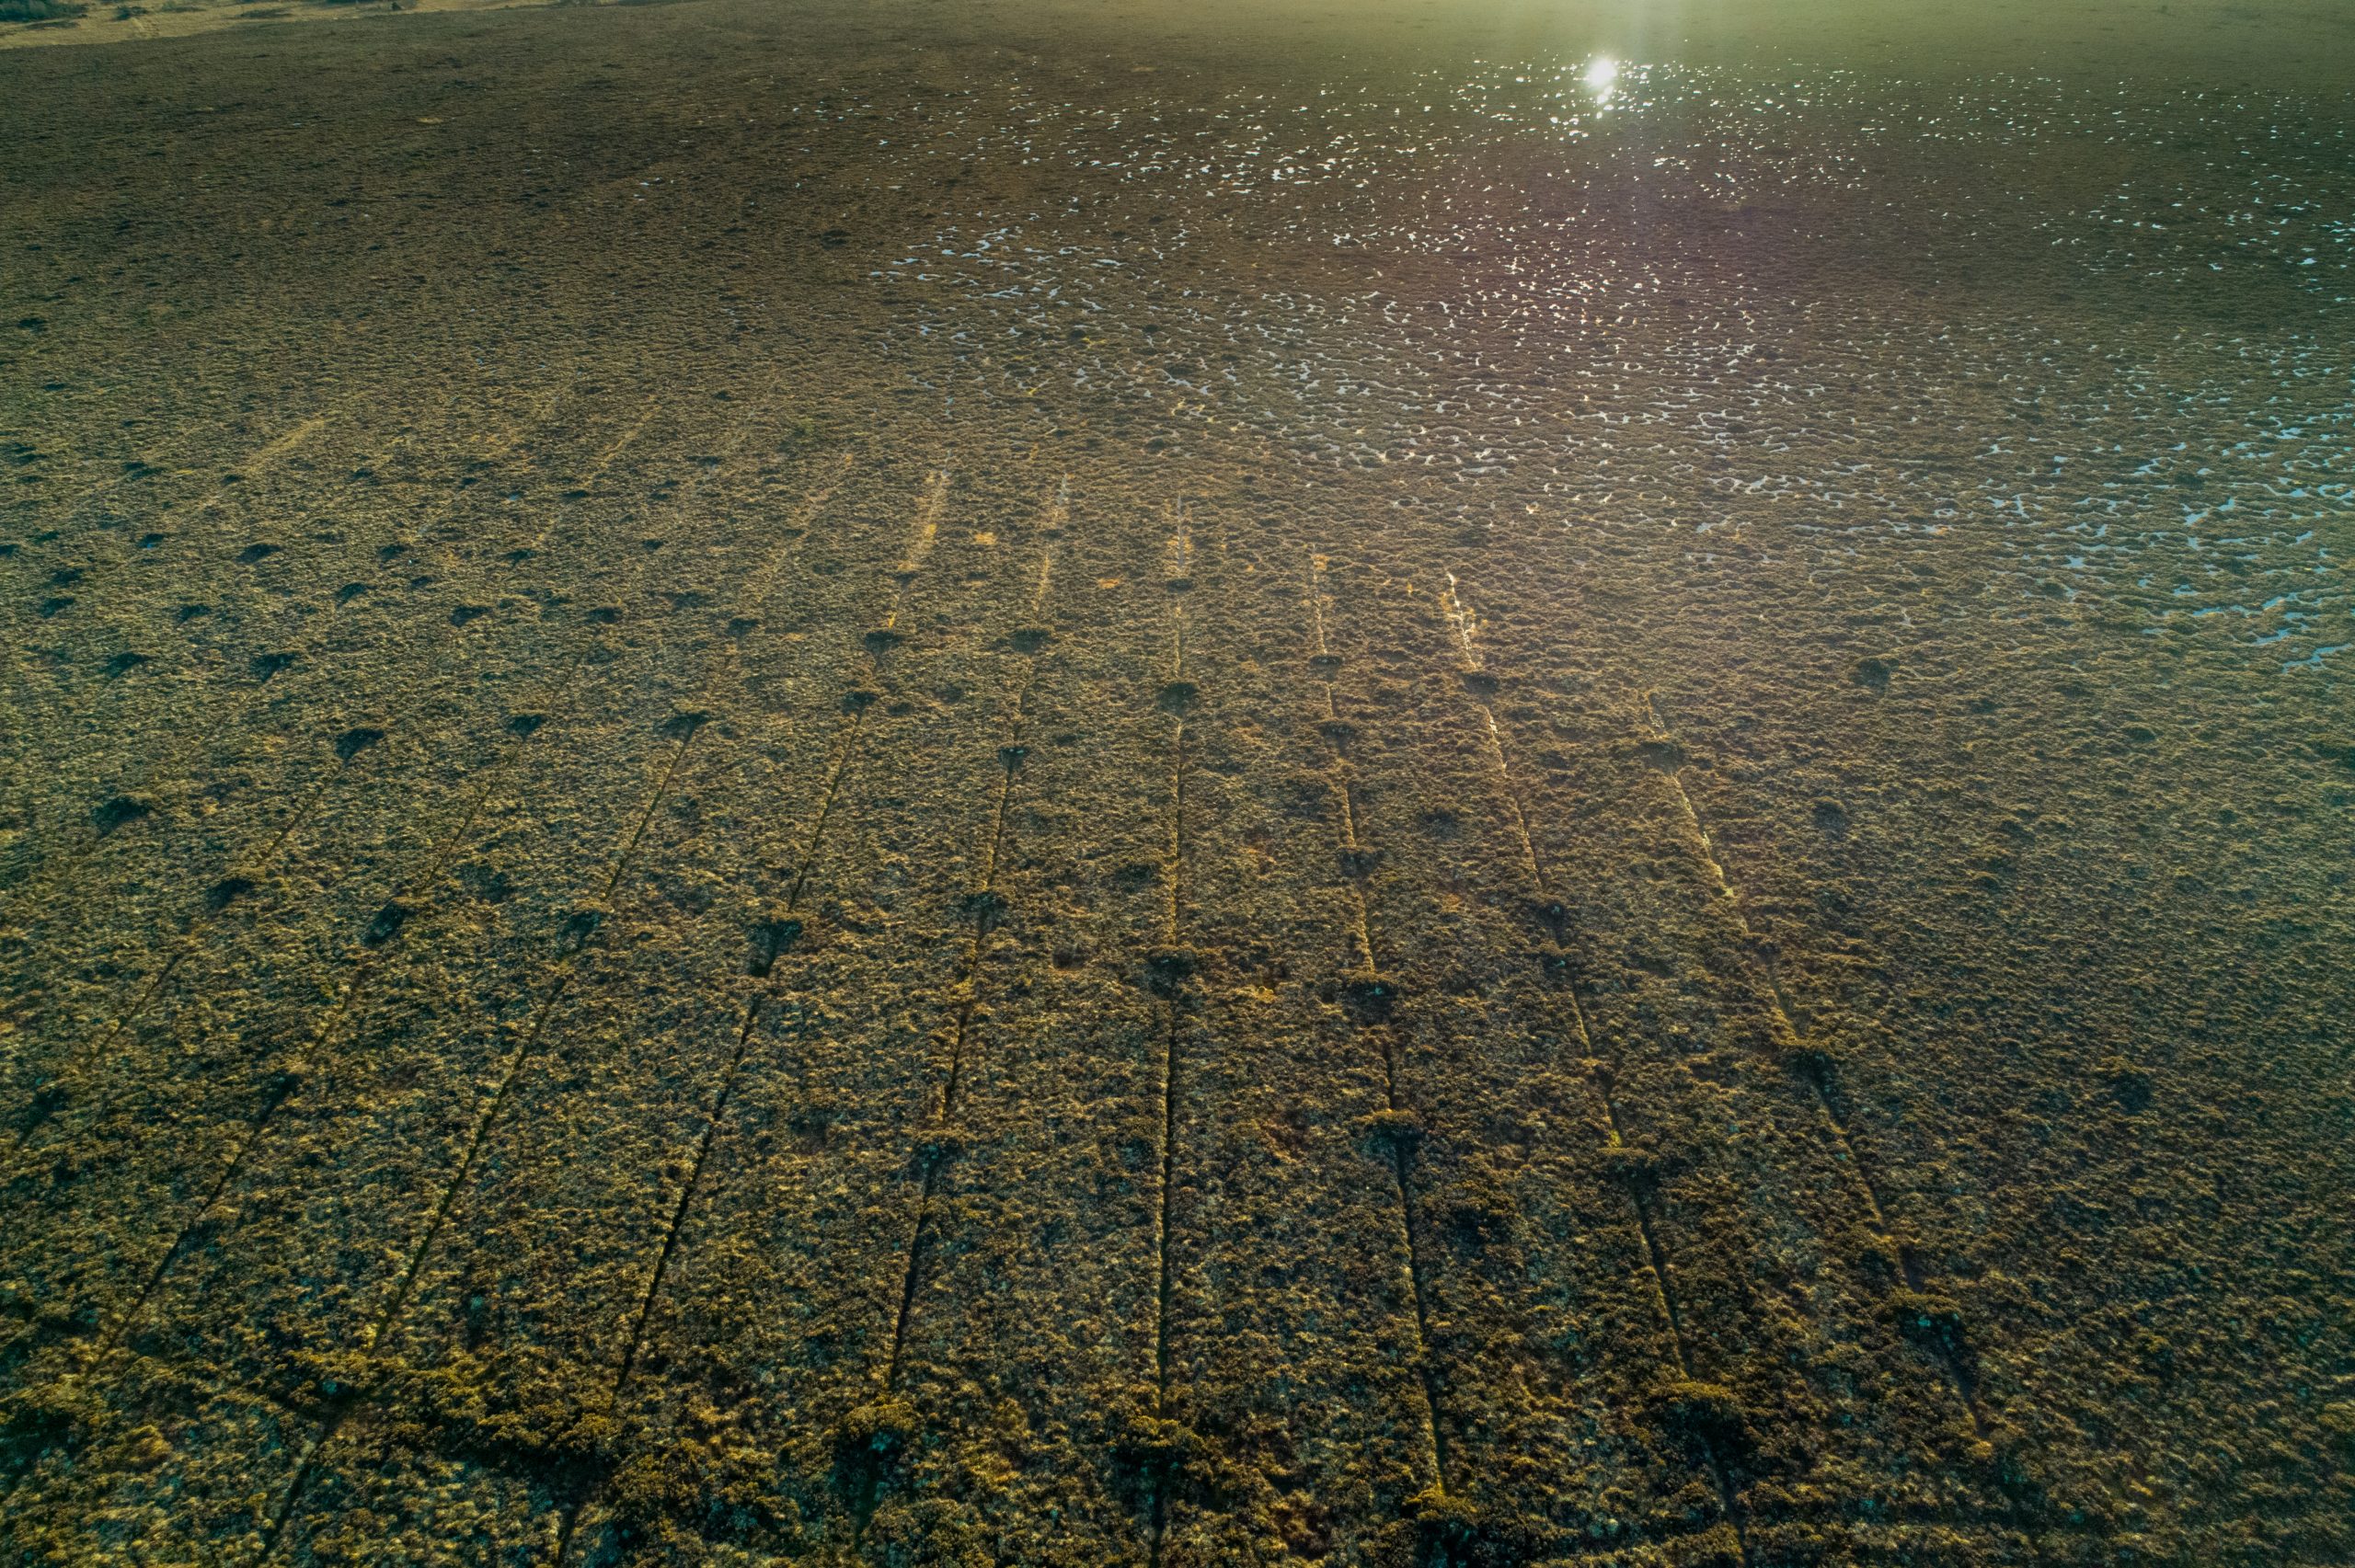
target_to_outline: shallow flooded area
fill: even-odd
[[[1350,1566],[2334,1564],[2355,1560],[2355,896],[2348,845],[2355,787],[2355,17],[2335,5],[1109,5],[723,0],[540,8],[1,5],[0,171],[0,1560],[16,1562]]]

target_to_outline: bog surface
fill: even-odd
[[[0,1544],[9,1563],[1533,1564],[2315,1564],[2355,1562],[2355,20],[2336,6],[943,4],[740,0],[532,8],[0,5],[8,42],[0,97]]]

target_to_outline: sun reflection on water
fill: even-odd
[[[1588,64],[1582,75],[1583,84],[1594,97],[1599,108],[1608,107],[1614,90],[1620,68],[1616,61],[1607,56],[1598,56]]]

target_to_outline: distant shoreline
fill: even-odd
[[[1906,77],[2097,75],[2173,82],[2187,89],[2355,93],[2343,62],[2355,56],[2355,11],[2335,0],[2065,0],[1966,8],[1918,0],[1724,0],[1702,12],[1640,0],[1569,0],[1537,12],[1452,0],[1365,0],[1343,6],[1318,0],[977,0],[959,8],[960,25],[1003,28],[1009,47],[1036,46],[1077,31],[1187,52],[1245,35],[1347,42],[1352,55],[1421,54],[1438,35],[1492,57],[1544,56],[1568,43],[1613,40],[1616,56],[1628,61],[1775,69],[1785,65],[1898,72]],[[218,32],[241,25],[403,15],[682,4],[686,0],[0,0],[0,13],[52,9],[71,14],[0,23],[0,49],[150,41]],[[866,25],[900,17],[928,26],[938,18],[929,4],[844,6],[837,0],[767,0],[766,7],[817,24],[855,17]]]
[[[552,6],[625,3],[628,0],[163,0],[159,4],[109,3],[106,0],[46,0],[46,4],[68,14],[22,21],[0,21],[0,49],[156,41],[219,31],[245,23],[338,20],[399,13],[506,10]],[[29,8],[43,6],[44,0],[17,0]]]

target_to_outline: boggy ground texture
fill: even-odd
[[[404,17],[12,55],[0,69],[0,586],[9,624],[0,828],[0,1533],[9,1562],[2336,1563],[2355,1560],[2350,921],[2349,96],[2311,68],[2334,38],[2196,8],[2105,51],[2094,12],[1992,19],[1992,56],[1855,14],[1684,41],[1610,17],[760,6],[710,4]],[[1604,98],[1582,73],[1598,50],[1629,61]]]

